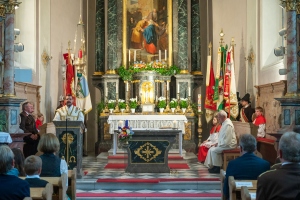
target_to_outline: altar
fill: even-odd
[[[136,114],[134,115],[109,115],[107,122],[109,125],[109,133],[114,135],[113,136],[113,154],[114,156],[117,152],[117,145],[118,139],[116,130],[118,129],[118,126],[121,120],[122,121],[128,120],[129,126],[133,128],[134,129],[142,129],[146,130],[157,129],[174,128],[179,130],[178,135],[179,133],[179,153],[182,157],[182,137],[184,133],[185,135],[185,125],[188,121],[185,115],[142,115]]]

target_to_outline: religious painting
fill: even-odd
[[[172,49],[172,12],[171,8],[172,0],[124,0],[123,3],[124,8],[123,11],[123,65],[126,66],[131,66],[138,62],[147,64],[153,62],[165,63],[167,65],[171,65],[170,63],[172,59],[170,49]]]

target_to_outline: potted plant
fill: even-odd
[[[135,113],[135,108],[136,110],[138,103],[137,105],[137,101],[136,98],[130,98],[129,105],[130,109],[131,107],[131,112],[134,113]]]
[[[180,106],[183,112],[184,114],[185,112],[185,111],[188,106],[187,98],[181,98],[180,101]]]
[[[173,98],[170,102],[169,104],[172,111],[173,112],[174,112],[176,107],[177,107],[177,99]]]
[[[124,109],[125,111],[126,105],[125,100],[121,99],[119,99],[119,107],[122,113],[123,113]]]
[[[163,112],[166,106],[166,98],[164,97],[159,97],[158,102],[158,106],[160,110],[161,114]]]
[[[111,114],[112,112],[115,107],[115,105],[116,101],[114,100],[108,100],[108,108],[110,111]]]

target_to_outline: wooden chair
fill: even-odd
[[[227,168],[227,166],[229,161],[237,158],[240,157],[240,148],[234,148],[236,149],[224,150],[223,151],[223,168],[225,172]]]
[[[220,174],[221,188],[221,198],[222,200],[226,200],[226,199],[223,193],[224,181],[225,180],[226,172],[222,169],[220,170]]]
[[[50,183],[48,183],[45,187],[31,188],[30,189],[30,193],[31,197],[33,200],[38,199],[48,200],[52,200],[53,190],[53,185]]]
[[[235,180],[233,176],[229,176],[228,181],[229,186],[229,190],[230,200],[236,200],[238,195],[238,197],[241,196],[241,187],[243,186],[247,186],[249,190],[256,190],[257,188],[257,180]]]
[[[61,177],[39,177],[42,179],[47,181],[53,185],[53,189],[55,192],[57,188],[58,191],[58,198],[60,200],[65,200],[66,196],[67,186],[68,175],[66,174],[62,174]],[[55,196],[56,195],[53,195],[53,199],[57,199]],[[21,179],[25,179],[27,177],[20,177]]]
[[[241,189],[241,199],[244,200],[256,200],[256,190],[250,189],[252,190],[248,190],[248,187],[246,186],[242,186]]]
[[[71,198],[72,200],[76,200],[76,183],[77,175],[76,170],[78,169],[74,168],[72,169],[74,170],[68,170],[68,185],[69,185],[68,189],[68,193],[71,194]]]

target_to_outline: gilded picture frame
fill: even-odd
[[[126,69],[130,65],[135,61],[139,61],[140,58],[142,62],[148,63],[155,60],[159,60],[159,57],[163,61],[165,61],[168,66],[172,65],[173,56],[172,51],[172,26],[173,28],[172,19],[172,0],[151,0],[153,1],[145,0],[123,0],[123,28],[122,26],[123,32],[123,58],[122,65],[126,67]],[[155,53],[149,53],[148,49],[144,51],[144,46],[139,49],[131,48],[132,43],[133,43],[130,35],[132,34],[129,24],[131,23],[132,13],[138,11],[142,13],[142,19],[146,19],[149,22],[153,22],[149,20],[150,12],[155,9],[159,14],[165,12],[167,16],[166,23],[158,19],[155,24],[156,27],[164,27],[167,35],[165,39],[167,43],[167,47],[164,49],[157,49]],[[144,3],[148,5],[151,4],[151,8],[147,7],[140,7],[138,6]],[[166,5],[164,9],[160,7],[156,8],[157,5],[162,5]],[[135,22],[136,24],[139,22]]]

